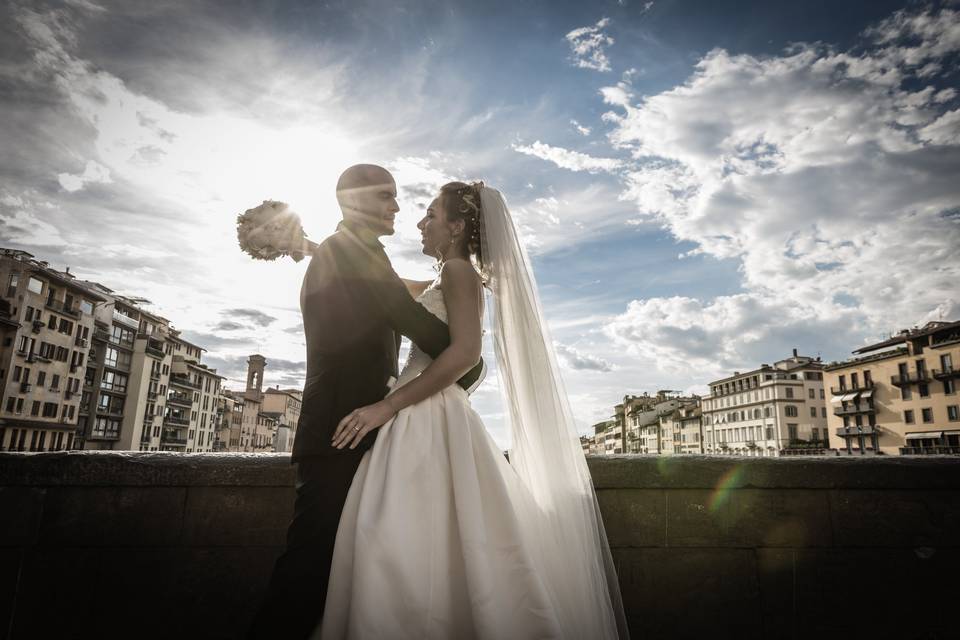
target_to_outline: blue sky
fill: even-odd
[[[0,64],[0,241],[118,290],[146,298],[188,336],[209,349],[207,360],[239,384],[246,355],[257,350],[269,358],[267,383],[300,384],[304,357],[296,299],[304,265],[252,263],[236,250],[234,216],[268,198],[288,201],[314,239],[329,234],[338,219],[332,189],[339,171],[356,161],[378,162],[395,171],[403,209],[388,247],[400,273],[428,277],[431,263],[419,255],[415,223],[435,187],[450,179],[482,179],[504,192],[524,233],[575,413],[583,427],[607,416],[623,394],[668,389],[703,392],[709,380],[786,356],[792,348],[830,360],[899,328],[958,315],[960,118],[957,79],[960,21],[956,2],[541,2],[115,3],[73,0],[62,3],[8,2],[1,11]],[[499,441],[507,444],[494,374],[473,400]]]

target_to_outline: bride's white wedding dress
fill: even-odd
[[[356,473],[341,516],[320,636],[324,639],[359,638],[379,639],[562,638],[557,611],[544,585],[545,562],[565,563],[565,558],[546,558],[536,552],[531,514],[538,512],[531,495],[484,427],[462,387],[452,385],[427,399],[404,409],[381,428],[374,446],[365,454]],[[401,386],[419,375],[432,362],[429,356],[413,345],[396,386]],[[442,292],[435,281],[417,300],[444,322],[448,320]]]

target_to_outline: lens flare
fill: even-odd
[[[732,490],[739,486],[743,472],[743,466],[737,465],[728,471],[721,477],[708,502],[708,508],[711,513],[715,513],[727,503]]]

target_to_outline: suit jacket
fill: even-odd
[[[385,397],[390,379],[398,377],[398,357],[401,334],[405,335],[432,357],[438,356],[450,343],[448,326],[413,299],[391,266],[381,244],[367,242],[342,223],[335,234],[324,240],[314,252],[301,289],[301,304],[307,351],[307,368],[303,399],[292,455],[293,462],[305,456],[327,456],[350,451],[332,448],[331,440],[339,421],[354,409],[377,402]],[[457,383],[467,388],[480,377],[482,361]],[[364,438],[353,453],[370,447],[380,429],[375,429]]]

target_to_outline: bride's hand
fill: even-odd
[[[372,430],[380,427],[396,414],[389,397],[381,401],[355,410],[341,420],[332,439],[332,445],[338,449],[348,446],[352,450]]]

